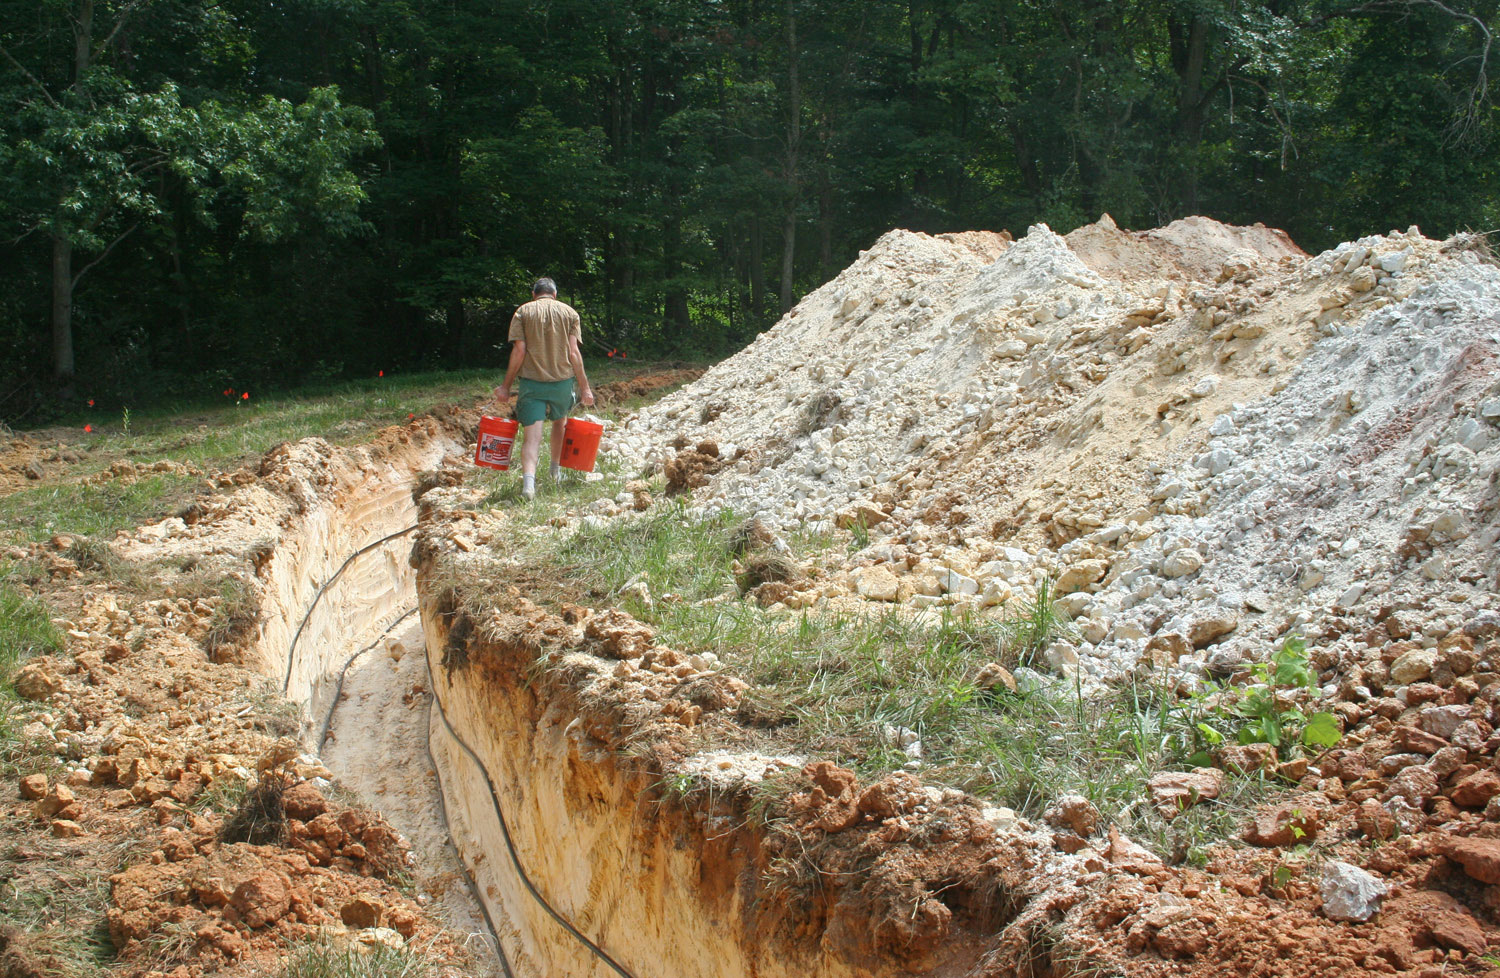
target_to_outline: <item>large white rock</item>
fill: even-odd
[[[1331,919],[1359,922],[1369,921],[1379,910],[1382,899],[1389,893],[1389,885],[1366,871],[1346,862],[1331,860],[1325,865],[1320,886],[1324,914]]]
[[[1202,557],[1194,548],[1182,548],[1173,552],[1163,559],[1161,566],[1162,575],[1171,578],[1179,578],[1196,572],[1203,567],[1204,561]]]

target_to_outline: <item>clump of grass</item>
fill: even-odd
[[[32,656],[61,652],[64,648],[64,636],[51,619],[48,607],[41,601],[25,594],[4,577],[0,577],[0,684],[8,684],[10,677],[23,661]]]
[[[238,810],[251,787],[250,783],[225,775],[214,780],[192,800],[191,808],[200,813],[211,811],[224,815],[230,815]]]
[[[250,720],[255,728],[278,738],[295,736],[301,728],[302,716],[297,704],[283,696],[275,683],[265,682],[254,688],[249,694]]]
[[[739,590],[743,593],[767,583],[784,583],[794,580],[798,575],[797,562],[785,554],[775,551],[764,551],[751,554],[743,560],[743,570],[738,579]]]
[[[798,436],[807,436],[828,426],[837,413],[842,404],[841,396],[829,389],[810,400],[804,409],[795,429]]]
[[[279,974],[280,978],[424,978],[434,972],[429,959],[418,950],[407,947],[394,948],[384,945],[362,945],[321,937],[294,947]]]
[[[218,590],[219,602],[215,608],[209,629],[202,643],[205,651],[213,661],[224,661],[253,636],[259,620],[260,606],[258,597],[252,586],[240,577],[227,575],[221,579]]]
[[[1019,665],[1030,665],[1037,653],[1043,650],[1054,640],[1068,636],[1071,631],[1070,623],[1056,603],[1054,585],[1050,578],[1044,578],[1037,584],[1034,597],[1021,603],[1018,609],[1001,622],[1001,649]]]
[[[287,817],[283,798],[292,780],[286,775],[274,769],[263,773],[259,781],[245,792],[238,806],[222,828],[220,837],[223,842],[230,843],[244,842],[256,845],[279,844],[284,841],[287,829]]]

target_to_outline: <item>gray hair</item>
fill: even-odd
[[[557,292],[557,287],[554,281],[548,277],[542,277],[536,281],[532,289],[532,295],[550,295],[556,298]]]

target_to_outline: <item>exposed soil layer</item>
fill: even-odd
[[[1310,765],[1289,800],[1263,809],[1244,827],[1244,844],[1214,846],[1203,868],[1170,864],[1104,824],[1082,798],[1064,805],[1041,826],[1000,813],[959,792],[931,789],[904,772],[870,782],[827,762],[763,758],[748,778],[742,745],[752,742],[735,709],[745,685],[697,658],[660,646],[649,628],[620,612],[569,608],[561,618],[539,610],[516,590],[463,595],[450,589],[474,555],[452,541],[485,538],[485,521],[458,487],[427,494],[418,551],[422,577],[449,583],[422,592],[427,643],[443,696],[477,745],[512,817],[531,825],[566,822],[577,832],[578,851],[552,851],[544,839],[519,831],[521,860],[557,882],[548,894],[570,917],[595,922],[591,933],[614,954],[649,956],[636,935],[663,932],[660,919],[686,910],[624,907],[620,886],[656,892],[677,854],[660,852],[662,832],[704,859],[685,898],[714,921],[735,921],[714,962],[670,959],[673,974],[837,972],[852,965],[865,973],[1022,974],[1259,975],[1489,973],[1488,947],[1499,938],[1490,891],[1500,879],[1500,792],[1490,714],[1500,697],[1498,677],[1473,674],[1476,662],[1500,661],[1499,625],[1479,624],[1448,642],[1433,681],[1408,685],[1403,702],[1381,699],[1370,712],[1342,709],[1351,722],[1339,748]],[[1359,868],[1386,889],[1383,905],[1367,924],[1331,918],[1324,878],[1337,860]],[[711,784],[682,799],[689,821],[679,826],[667,787],[688,772]],[[575,778],[528,784],[523,772],[541,767],[571,770]],[[538,916],[524,892],[494,897],[514,914]],[[1225,763],[1254,766],[1269,754],[1238,747]],[[531,958],[546,958],[547,929],[537,916]],[[472,813],[488,806],[488,795],[470,782]],[[762,777],[779,782],[769,797],[752,789]],[[706,746],[720,768],[703,770]]]
[[[56,608],[66,608],[67,654],[33,659],[14,677],[17,691],[36,704],[22,733],[31,749],[57,758],[14,786],[4,830],[14,852],[35,851],[41,861],[7,866],[8,882],[18,893],[45,886],[62,858],[74,874],[106,884],[109,934],[118,954],[115,974],[260,974],[274,971],[292,941],[330,933],[355,942],[413,943],[446,975],[484,972],[467,937],[443,929],[426,906],[433,894],[394,887],[412,871],[408,844],[379,814],[324,797],[330,771],[292,737],[302,724],[280,697],[290,636],[317,587],[330,582],[334,567],[378,525],[369,506],[402,517],[385,486],[409,503],[411,478],[467,439],[472,420],[456,415],[391,429],[360,450],[334,449],[315,441],[272,451],[257,469],[223,476],[224,492],[205,498],[191,522],[175,517],[124,535],[109,545],[113,566],[136,575],[127,583],[107,581],[63,555],[70,540],[14,550],[34,571],[35,591]],[[318,606],[343,619],[345,636],[319,635],[330,624],[313,620],[298,644],[309,659],[338,657],[341,637],[361,642],[364,628],[382,628],[376,591],[404,580],[386,571],[386,585],[367,573],[350,573]],[[257,774],[261,783],[283,779],[290,789],[275,805],[265,805],[252,834],[273,844],[237,843],[222,798],[234,798]],[[232,604],[260,610],[212,659],[206,650]],[[6,966],[24,969],[30,943],[12,941]],[[369,607],[369,623],[352,629],[348,601]],[[326,693],[326,676],[306,677],[302,699],[314,685]],[[317,545],[340,550],[310,560]]]

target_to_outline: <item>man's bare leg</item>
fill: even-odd
[[[535,474],[539,458],[542,421],[537,421],[525,427],[522,452],[523,494],[528,500],[535,497]]]
[[[560,463],[564,443],[566,419],[553,420],[551,432],[550,445],[551,464],[550,469],[550,476],[554,482],[559,481],[561,468]]]

